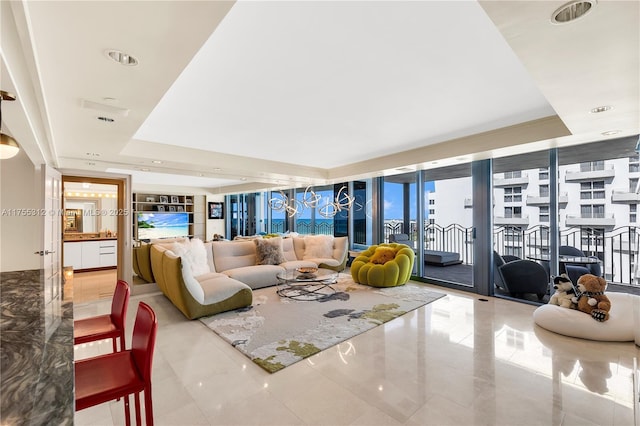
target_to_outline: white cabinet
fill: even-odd
[[[103,240],[99,241],[90,241],[64,242],[64,267],[72,266],[74,270],[80,270],[96,268],[113,267],[117,266],[117,240]]]
[[[99,258],[100,267],[117,266],[117,240],[106,240],[104,241],[100,241],[99,252]]]
[[[100,266],[100,241],[88,241],[80,243],[82,247],[82,269],[96,268]]]
[[[64,250],[64,267],[71,267],[75,270],[82,269],[82,260],[81,243],[77,242],[64,242],[63,246]]]

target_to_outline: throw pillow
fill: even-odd
[[[189,257],[191,265],[192,272],[195,277],[211,272],[208,262],[207,253],[204,244],[202,240],[198,238],[193,238],[190,243],[190,253]]]
[[[378,247],[370,258],[370,262],[376,264],[384,264],[389,261],[394,259],[396,254],[394,249],[390,247]]]
[[[323,235],[316,235],[312,236],[304,236],[305,249],[303,259],[327,259],[332,257],[333,251],[333,236]]]
[[[184,266],[190,268],[192,275],[196,277],[211,272],[208,263],[206,250],[203,243],[200,239],[195,238],[190,241],[188,240],[184,242],[174,242],[171,247],[171,250],[178,256],[182,258]]]
[[[283,250],[282,238],[278,237],[263,239],[255,239],[254,242],[256,246],[256,265],[277,265],[286,261],[285,260]]]

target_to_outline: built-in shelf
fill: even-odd
[[[163,194],[135,193],[133,196],[133,233],[134,239],[139,240],[138,220],[141,214],[156,213],[160,214],[183,213],[187,213],[186,228],[185,232],[177,232],[184,235],[172,235],[174,236],[185,236],[192,237],[195,235],[194,228],[194,204],[195,196],[186,194]],[[171,235],[164,235],[158,238],[173,236]]]

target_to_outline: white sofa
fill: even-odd
[[[274,265],[258,265],[255,241],[219,241],[211,243],[213,262],[215,266],[215,270],[244,283],[253,289],[274,285],[278,283],[277,275],[286,270],[291,270],[301,267],[318,267],[332,269],[340,271],[345,269],[348,251],[348,237],[338,237],[332,238],[333,242],[331,257],[320,257],[310,256],[305,253],[305,237],[291,237],[282,239],[282,246],[285,262]]]
[[[180,247],[186,243],[152,244],[150,251],[151,268],[157,284],[161,290],[187,318],[192,319],[242,307],[249,306],[252,302],[251,290],[274,285],[278,283],[277,275],[285,271],[306,266],[328,268],[340,271],[346,267],[348,248],[348,237],[330,237],[330,247],[325,247],[324,256],[313,256],[318,253],[310,243],[314,240],[308,236],[283,238],[281,254],[285,261],[278,264],[258,264],[257,244],[253,241],[216,241],[204,243],[198,241],[186,244],[187,248]],[[198,253],[193,253],[188,246],[193,243],[198,248]],[[276,239],[269,239],[275,243]]]

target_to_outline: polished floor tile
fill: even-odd
[[[154,308],[160,322],[153,369],[153,393],[155,420],[158,425],[548,425],[609,425],[634,426],[632,366],[640,351],[633,343],[603,343],[563,337],[539,328],[532,321],[533,306],[495,298],[482,301],[477,296],[433,286],[427,286],[448,296],[273,374],[269,374],[254,364],[198,321],[188,321],[160,292],[132,296],[127,321],[129,343],[138,301],[144,301]],[[123,403],[116,401],[76,413],[75,425],[115,425],[124,423]],[[73,304],[76,318],[109,312],[110,297]],[[76,346],[76,358],[110,352],[110,341]]]

